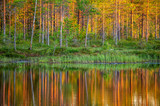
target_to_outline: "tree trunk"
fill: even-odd
[[[78,12],[77,23],[79,28],[79,32],[80,32],[80,10],[78,10]],[[78,34],[79,34],[80,33],[78,33]]]
[[[112,24],[113,22],[112,31],[112,35],[114,39],[115,31],[115,20],[113,20]],[[114,19],[114,16],[113,17]]]
[[[142,13],[142,38],[144,38],[144,13]]]
[[[122,28],[121,35],[123,39],[124,37],[124,27],[125,29],[124,24],[124,14],[122,17],[122,26],[121,24]]]
[[[82,31],[84,27],[84,16],[82,12]]]
[[[47,17],[48,15],[47,19],[48,23],[47,36],[47,45],[49,45],[49,1],[48,3],[48,10],[47,14],[48,12]]]
[[[64,4],[61,4],[61,19],[60,32],[60,47],[62,47],[62,36],[63,24],[63,6],[62,5]]]
[[[103,7],[102,19],[103,23],[102,21],[102,29],[103,33],[102,38],[102,47],[104,45],[104,41],[105,33],[104,28],[105,30],[104,25],[104,4]]]
[[[68,40],[67,37],[69,36],[70,33],[70,27],[67,28],[67,34],[66,34],[66,47],[68,47]],[[67,7],[67,11],[68,13],[67,14],[68,14],[68,19],[70,19],[70,15],[69,15],[69,6]],[[70,21],[68,20],[68,21]]]
[[[115,36],[115,43],[117,46],[117,24],[118,26],[117,21],[117,0],[116,1],[116,11],[115,15],[116,13],[115,18],[116,18],[115,21],[115,25],[116,23],[115,28],[115,33],[116,31]]]
[[[53,17],[54,13],[53,15],[54,8],[52,7],[55,5],[51,4],[51,28],[52,30],[51,34],[53,37],[54,25]]]
[[[45,31],[45,39],[47,45],[48,43],[47,38],[48,34],[47,36],[48,32],[48,20],[47,16],[48,14],[46,9],[45,14],[45,27],[44,25]],[[47,6],[46,4],[46,8],[49,8]]]
[[[97,16],[96,14],[95,23],[95,40],[97,36]]]
[[[14,22],[15,20],[14,24],[15,22],[14,31],[14,48],[16,52],[16,17],[17,19],[16,12],[16,6],[14,9],[15,14],[15,18]]]
[[[88,32],[89,20],[89,14],[87,17],[87,23],[86,34],[85,43],[85,47],[87,47],[87,42],[88,36]]]
[[[1,33],[3,30],[3,17],[1,12]]]
[[[23,25],[24,23],[23,28],[23,35],[24,41],[26,37],[25,36],[26,32],[25,31],[25,23],[26,25],[25,13],[26,9],[25,11],[25,6],[24,9],[24,21]]]
[[[140,22],[138,26],[139,32],[138,38],[140,38],[141,33]]]
[[[56,31],[56,20],[55,7],[55,1],[54,3],[54,31]]]
[[[131,10],[131,38],[133,37],[133,9]],[[131,3],[133,3],[133,0],[131,0]],[[133,8],[133,7],[132,7]]]
[[[4,17],[3,15],[4,21],[4,30],[3,35],[4,33],[4,37],[3,41],[5,42],[6,30],[6,5],[5,0],[4,1]]]
[[[149,30],[148,18],[149,8],[149,0],[147,0],[148,5],[147,6],[147,10],[146,23],[146,42],[148,42]]]
[[[58,12],[59,14],[58,9],[60,10],[60,8],[57,9],[56,19],[56,23],[57,29],[56,28],[57,34],[57,38],[59,36],[58,32],[59,28],[58,29],[59,25],[59,21]]]
[[[32,45],[34,32],[35,21],[36,15],[37,2],[37,0],[35,2],[35,9],[34,13],[33,24],[31,37],[30,50],[32,50]]]
[[[42,9],[42,25],[41,23],[42,27],[42,44],[44,44],[44,17],[43,4],[43,0],[42,1],[42,7],[41,5]]]
[[[157,13],[157,1],[156,4],[156,10],[155,23],[155,39],[157,39],[157,23],[158,25],[157,18],[158,20]]]
[[[128,38],[129,29],[128,31],[129,28],[128,27],[128,17],[129,17],[127,12],[127,21],[126,25],[127,23],[126,32],[126,38]]]
[[[91,32],[93,32],[93,16],[91,16]]]
[[[42,34],[42,10],[41,12],[42,8],[41,10],[42,1],[40,0],[40,25],[39,38],[39,44],[41,42]]]
[[[11,5],[9,3],[9,38],[11,38]],[[11,3],[11,0],[8,2]]]
[[[118,36],[118,40],[120,40],[120,0],[118,0],[118,18],[117,16],[118,20],[118,25],[116,26],[118,26],[117,30]]]
[[[69,35],[69,29],[67,29],[66,40],[66,47],[68,47],[68,42],[67,35]]]

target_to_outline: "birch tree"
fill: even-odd
[[[12,4],[14,8],[14,49],[16,52],[16,33],[17,19],[17,8],[21,8],[22,7],[24,2],[26,1],[23,0],[15,0]]]
[[[91,4],[89,0],[81,0],[79,4],[78,5],[79,8],[84,14],[87,18],[87,25],[86,30],[85,43],[85,47],[87,47],[88,34],[88,30],[89,24],[90,15],[97,13],[97,9],[94,7],[95,6]]]
[[[60,8],[61,19],[60,26],[60,47],[62,47],[62,36],[63,24],[63,0],[61,0],[60,5],[61,5]]]
[[[35,8],[33,21],[32,33],[31,37],[30,50],[32,50],[32,45],[34,32],[35,21],[36,15],[37,2],[37,0],[35,2]]]

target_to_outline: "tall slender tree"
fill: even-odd
[[[16,7],[14,7],[14,15],[15,13],[14,22],[14,48],[16,52],[16,30],[17,21],[17,17],[16,13],[17,15],[16,11]]]
[[[64,16],[63,11],[63,0],[61,1],[60,10],[61,17],[60,28],[60,47],[62,47],[62,36],[63,24],[63,14]]]
[[[133,6],[131,6],[131,26],[130,24],[131,28],[131,37],[133,37]],[[131,0],[131,5],[133,5],[133,0]]]
[[[24,0],[14,0],[14,2],[12,4],[14,8],[14,15],[15,13],[14,18],[14,49],[16,52],[16,34],[17,30],[16,32],[17,26],[17,8],[19,8],[23,6]]]
[[[78,3],[78,8],[86,15],[87,19],[86,30],[85,43],[85,47],[87,47],[88,33],[89,21],[90,17],[89,19],[90,15],[96,14],[94,13],[97,13],[97,11],[95,7],[91,4],[89,0],[81,0],[79,4]]]
[[[149,18],[149,0],[147,0],[147,6],[146,19],[146,43],[148,41],[149,31],[149,20],[148,22]]]
[[[6,30],[6,0],[3,0],[4,6],[3,4],[4,10],[3,8],[4,12],[3,10],[4,16],[3,14],[4,22],[4,30],[3,28],[4,32],[3,30],[4,37],[3,41],[5,42]]]
[[[115,15],[116,13],[115,18],[115,25],[116,23],[115,28],[115,43],[117,46],[117,37],[118,31],[117,30],[118,26],[117,21],[117,0],[115,1],[116,3],[115,2],[116,6]]]
[[[158,16],[157,13],[158,15],[157,10],[157,0],[156,2],[156,7],[155,20],[155,39],[157,39],[157,28],[158,20]]]
[[[50,12],[49,7],[49,0],[48,2],[48,6],[47,17],[47,22],[48,20],[47,24],[48,23],[47,27],[48,25],[47,32],[47,45],[49,45],[49,24],[50,26],[49,21],[49,10]]]
[[[26,37],[26,7],[24,7],[24,15],[23,28],[23,38],[25,41]]]
[[[13,1],[9,0],[9,38],[11,38],[11,14],[12,16],[11,3]]]
[[[118,14],[117,12],[118,15],[117,16],[118,20],[117,24],[119,25],[117,25],[118,29],[117,27],[118,40],[120,40],[120,0],[118,0]]]
[[[102,4],[102,34],[103,32],[102,37],[102,45],[104,45],[105,35],[105,28],[104,21],[105,23],[105,18],[104,13],[105,15],[104,8],[104,4]]]
[[[40,30],[39,28],[39,44],[41,42],[42,30],[42,5],[41,7],[42,3],[42,0],[40,0],[39,8],[40,6],[39,11],[40,11],[40,15],[39,24],[40,22],[39,26]]]
[[[35,2],[35,6],[34,15],[33,22],[32,33],[31,37],[30,50],[32,50],[33,37],[34,33],[35,20],[36,16],[36,12],[37,4],[37,0]]]
[[[42,25],[41,23],[42,27],[42,44],[44,44],[44,7],[43,3],[44,4],[43,0],[42,1],[41,5],[43,6],[41,6],[42,8],[42,18],[41,16],[42,20]]]

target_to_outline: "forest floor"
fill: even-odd
[[[84,48],[86,47],[79,46],[75,44],[70,44],[69,47],[63,47],[61,48],[57,46],[57,48],[52,42],[49,46],[45,44],[34,43],[33,46],[33,50],[29,50],[29,42],[25,41],[21,42],[17,42],[17,50],[15,51],[12,43],[6,44],[2,42],[0,42],[0,62],[2,63],[20,61],[44,62],[57,63],[128,63],[143,62],[152,61],[159,62],[160,54],[160,40],[149,40],[147,43],[143,40],[123,40],[119,41],[118,45],[114,44],[113,40],[109,40],[103,45],[105,46],[101,46],[100,41],[90,41],[93,43],[90,43],[88,47]],[[80,44],[78,45],[82,45],[84,44]]]

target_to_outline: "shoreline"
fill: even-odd
[[[47,61],[49,62],[45,61],[47,62],[42,62],[30,60],[13,60],[11,61],[0,61],[0,64],[7,64],[14,63],[12,64],[16,63],[14,64],[21,63],[42,63],[57,64],[102,64],[100,65],[105,64],[103,65],[108,64],[114,64],[112,65],[117,64],[160,64],[160,60],[150,60],[146,61],[132,62],[51,62]]]

